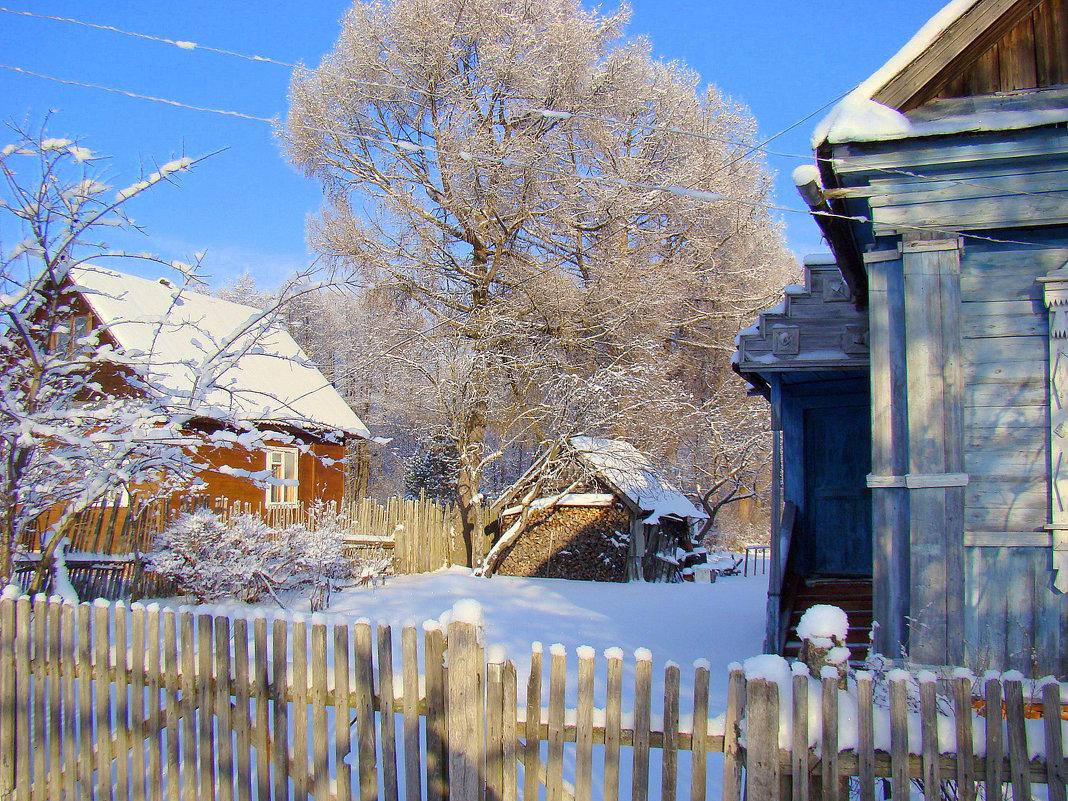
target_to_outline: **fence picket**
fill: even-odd
[[[986,723],[985,729],[986,747],[986,756],[984,780],[987,801],[1002,801],[1003,795],[1004,727],[1004,718],[1002,712],[1003,697],[1001,684],[997,678],[988,678],[985,683],[984,692]]]
[[[940,801],[941,787],[941,773],[939,761],[938,733],[937,720],[938,720],[936,686],[934,674],[919,677],[920,688],[921,739],[924,801]]]
[[[484,774],[484,748],[482,694],[485,684],[483,659],[480,652],[478,626],[463,616],[457,616],[448,624],[447,645],[449,661],[447,684],[448,709],[447,714],[449,737],[449,796],[452,801],[476,801],[482,797],[481,787]]]
[[[503,795],[504,780],[503,761],[503,719],[504,715],[503,666],[501,662],[491,661],[487,668],[487,718],[486,722],[487,744],[486,801],[500,801]]]
[[[109,609],[106,603],[96,602],[93,607],[94,687],[94,738],[96,754],[97,778],[97,798],[110,800],[114,798],[112,790],[112,751],[110,669]]]
[[[215,798],[221,801],[233,801],[233,784],[234,770],[233,747],[233,724],[231,710],[232,685],[229,619],[223,615],[214,618],[215,722],[216,751],[218,778]]]
[[[405,768],[405,793],[407,801],[422,801],[422,768],[420,754],[419,666],[417,632],[414,626],[405,626],[402,631],[403,720],[404,764]]]
[[[957,749],[956,750],[957,774],[956,784],[958,801],[974,801],[975,795],[973,748],[972,707],[971,703],[972,683],[968,676],[958,676],[953,679],[952,685]]]
[[[384,801],[398,801],[398,782],[395,713],[394,708],[395,692],[393,678],[392,634],[390,626],[379,624],[377,628],[378,662],[378,676],[379,728],[382,774],[382,789]]]
[[[792,740],[791,757],[792,801],[809,801],[809,738],[808,703],[809,680],[808,671],[803,662],[797,662],[792,677]]]
[[[62,605],[61,620],[61,641],[60,670],[63,680],[62,715],[63,737],[63,755],[64,775],[63,790],[66,800],[73,801],[77,796],[77,732],[76,677],[77,655],[75,637],[75,618],[77,611],[77,605],[65,601]],[[7,613],[0,615],[0,632],[8,623]],[[13,724],[14,710],[9,704],[3,703],[5,713],[11,716]],[[13,604],[8,603],[8,607],[13,613]],[[1,647],[8,645],[0,638]],[[12,737],[3,742],[14,742]],[[11,749],[1,749],[9,753]],[[12,775],[5,770],[4,775]],[[4,653],[11,653],[5,649]]]
[[[80,785],[79,789],[81,797],[92,798],[94,781],[94,758],[92,725],[93,717],[93,695],[91,620],[91,606],[85,602],[77,606],[77,661],[79,666],[78,703],[78,727],[79,745],[78,772]]]
[[[198,794],[197,759],[197,731],[196,727],[197,707],[197,693],[195,650],[195,622],[192,610],[179,611],[178,624],[180,630],[181,688],[181,698],[180,709],[183,723],[180,743],[181,755],[181,779],[182,797],[183,801],[196,801]]]
[[[678,747],[680,670],[678,664],[668,663],[665,669],[662,759],[662,774],[661,797],[662,801],[675,801],[677,794],[677,751]]]
[[[47,795],[47,694],[48,671],[47,648],[47,600],[45,595],[37,593],[32,602],[32,646],[31,659],[32,707],[31,742],[32,762],[31,797],[36,801],[46,801]]]
[[[440,625],[435,620],[424,623],[424,661],[427,715],[426,722],[426,775],[427,801],[443,801],[448,793],[446,739],[444,664],[444,639]]]
[[[504,783],[502,801],[516,801],[517,796],[517,676],[514,663],[510,660],[506,660],[503,669],[503,777]]]
[[[130,796],[133,801],[143,801],[146,797],[145,787],[146,769],[146,754],[145,741],[148,734],[146,730],[145,687],[146,670],[145,613],[143,605],[135,603],[130,606],[130,660],[129,664],[130,708],[129,712],[132,737],[131,787]],[[149,708],[158,707],[158,696],[153,702],[151,698]],[[152,732],[154,740],[156,732]],[[158,639],[155,643],[158,649]]]
[[[593,719],[595,658],[593,649],[587,646],[578,650],[578,701],[576,715],[576,747],[575,792],[576,801],[590,801],[592,794],[593,746]]]
[[[128,799],[129,769],[129,703],[128,684],[129,680],[127,638],[128,630],[126,605],[122,601],[112,605],[113,617],[113,632],[112,636],[114,657],[114,703],[115,751],[116,797],[121,801]]]
[[[1061,719],[1060,685],[1055,679],[1045,681],[1041,689],[1044,721],[1044,739],[1046,758],[1046,770],[1049,801],[1065,801],[1068,778],[1064,768],[1064,752]]]
[[[858,704],[858,749],[859,789],[861,801],[875,801],[875,775],[873,687],[871,673],[859,671],[856,677]]]
[[[312,744],[312,792],[316,801],[327,801],[331,798],[330,787],[330,768],[329,759],[330,743],[327,710],[327,628],[324,622],[318,622],[314,617],[311,632],[311,662]]]
[[[1031,797],[1028,751],[1027,747],[1022,682],[1018,679],[1003,679],[1007,723],[1010,766],[1010,776],[1013,789],[1013,799],[1027,799]]]
[[[308,669],[307,629],[303,618],[298,618],[292,623],[290,631],[290,666],[292,674],[290,689],[292,724],[290,749],[292,753],[290,771],[294,797],[302,800],[307,798],[309,790],[308,755]]]
[[[541,722],[542,648],[541,643],[534,643],[532,647],[529,678],[528,677],[524,731],[524,799],[536,799],[538,795],[539,774],[541,770],[540,735]]]
[[[48,795],[50,799],[59,799],[63,793],[62,734],[60,657],[63,645],[61,638],[61,624],[60,615],[63,604],[52,601],[47,604],[48,653],[48,741],[49,745],[48,760]]]
[[[16,745],[16,721],[18,717],[18,696],[16,690],[16,625],[15,602],[5,591],[0,600],[0,742]],[[0,797],[9,798],[14,797],[16,780],[15,747],[0,748]]]
[[[165,702],[166,750],[165,754],[166,790],[168,801],[179,801],[180,769],[180,717],[179,694],[180,690],[178,656],[177,619],[173,610],[167,608],[162,615],[162,659],[157,651],[152,663],[155,665],[154,675],[160,676]],[[160,801],[161,795],[160,788],[157,784],[152,790],[153,801]],[[152,726],[159,725],[158,713],[154,714]],[[158,620],[160,615],[156,611],[152,616]],[[156,778],[159,774],[154,772],[152,778]]]
[[[270,723],[271,717],[269,688],[271,665],[268,643],[267,619],[258,616],[253,622],[253,635],[254,657],[251,675],[251,693],[254,706],[253,746],[255,754],[256,768],[256,801],[269,801],[271,785]]]
[[[705,660],[699,660],[694,666],[693,715],[691,750],[692,754],[691,771],[691,788],[690,797],[691,801],[705,801],[707,786],[707,762],[708,744],[707,740],[709,687],[710,671],[708,664]]]
[[[763,679],[753,679],[746,682],[747,737],[746,762],[746,797],[750,799],[776,799],[781,791],[779,749],[779,700],[778,685]]]
[[[906,681],[903,676],[891,674],[889,681],[890,690],[891,756],[891,794],[894,799],[908,798],[909,788],[907,699]]]
[[[284,620],[275,619],[272,628],[272,674],[271,697],[273,704],[273,746],[269,752],[272,771],[274,799],[285,799],[289,797],[289,711],[290,685],[288,671],[288,626]]]
[[[839,769],[838,716],[838,696],[837,675],[831,676],[833,668],[827,667],[823,669],[828,675],[821,675],[822,709],[821,764],[822,768],[821,775],[824,801],[839,801],[840,795]],[[848,801],[848,792],[846,792],[843,801]]]
[[[724,723],[724,769],[722,795],[723,801],[739,801],[741,794],[741,763],[739,756],[738,726],[743,717],[747,698],[746,679],[741,665],[734,663],[729,670],[727,705]]]
[[[201,801],[213,801],[217,796],[215,769],[216,749],[214,731],[215,698],[212,689],[212,680],[214,669],[212,656],[213,632],[213,619],[211,615],[202,613],[196,616],[197,646],[197,665],[196,669],[198,696],[197,704],[198,722],[199,788]]]
[[[634,730],[633,735],[632,801],[644,801],[648,798],[651,700],[651,686],[652,656],[646,649],[639,649],[635,654]]]
[[[563,787],[563,750],[564,746],[566,669],[567,660],[565,647],[560,644],[555,644],[550,647],[550,672],[548,726],[548,752],[546,781],[547,797],[548,801],[562,801]]]
[[[349,631],[347,625],[337,623],[334,627],[335,740],[335,766],[338,801],[351,801],[351,767],[348,760],[351,750],[351,739],[349,695],[350,689]]]
[[[233,666],[235,703],[232,717],[236,743],[235,766],[236,798],[240,801],[251,801],[252,796],[250,716],[250,685],[248,624],[246,619],[238,617],[233,620],[232,628],[233,640]]]
[[[355,694],[358,737],[358,776],[361,801],[376,801],[378,797],[374,698],[373,700],[373,670],[371,632],[370,625],[365,621],[357,621],[355,629]]]

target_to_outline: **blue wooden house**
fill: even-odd
[[[807,261],[804,286],[788,288],[784,302],[738,336],[737,371],[770,400],[776,432],[772,579],[768,607],[768,649],[790,650],[791,627],[806,606],[817,601],[839,602],[851,612],[859,636],[873,618],[877,652],[922,663],[1020,669],[1028,674],[1068,676],[1068,0],[957,0],[946,7],[890,62],[838,105],[813,135],[816,164],[795,171],[795,179],[833,254]]]

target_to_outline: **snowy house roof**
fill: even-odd
[[[195,390],[197,380],[217,368],[219,351],[238,355],[226,358],[204,401],[209,405],[250,421],[281,424],[300,429],[326,429],[369,438],[368,429],[287,332],[273,326],[263,333],[261,310],[176,286],[165,279],[152,280],[84,264],[70,271],[70,284],[86,301],[102,325],[128,355],[143,355],[150,369],[168,390],[185,397]]]
[[[651,513],[643,522],[656,525],[662,517],[670,516],[694,519],[706,519],[707,515],[660,475],[647,457],[629,443],[619,440],[584,437],[574,437],[569,441],[572,447],[582,460],[615,488],[641,509]]]
[[[936,14],[888,62],[841,100],[817,126],[811,139],[814,149],[825,143],[886,141],[908,137],[946,135],[977,131],[1011,130],[1068,121],[1068,103],[1063,92],[1053,92],[1037,106],[1029,101],[1023,108],[999,102],[978,105],[951,101],[957,95],[941,93],[948,76],[964,73],[1016,23],[1032,11],[1035,4],[1007,3],[1000,0],[951,0]],[[939,101],[924,114],[919,107],[938,97],[947,98]],[[1016,86],[997,86],[999,99]],[[1036,89],[1057,84],[1039,84]]]

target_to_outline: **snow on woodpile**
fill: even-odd
[[[624,441],[586,437],[573,437],[570,443],[587,464],[643,510],[652,512],[643,522],[652,525],[657,524],[661,517],[670,515],[682,518],[704,519],[708,516],[699,509],[675,487],[659,475],[647,457],[630,444]]]
[[[287,332],[275,326],[263,331],[261,310],[175,286],[165,279],[151,280],[92,266],[82,266],[71,270],[72,283],[128,356],[140,356],[174,396],[183,398],[196,391],[198,379],[219,370],[214,389],[202,400],[210,407],[219,408],[248,420],[288,423],[298,428],[319,427],[367,437],[369,431]],[[231,356],[219,359],[220,350]]]
[[[551,510],[539,509],[531,513],[523,533],[508,549],[496,572],[502,575],[610,582],[624,581],[629,540],[628,529],[628,514],[626,510],[601,506],[562,506]],[[506,511],[503,523],[507,527],[517,518]]]

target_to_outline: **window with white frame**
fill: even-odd
[[[298,452],[296,448],[268,448],[266,456],[266,466],[273,480],[266,488],[266,501],[268,505],[296,504],[298,500]]]

